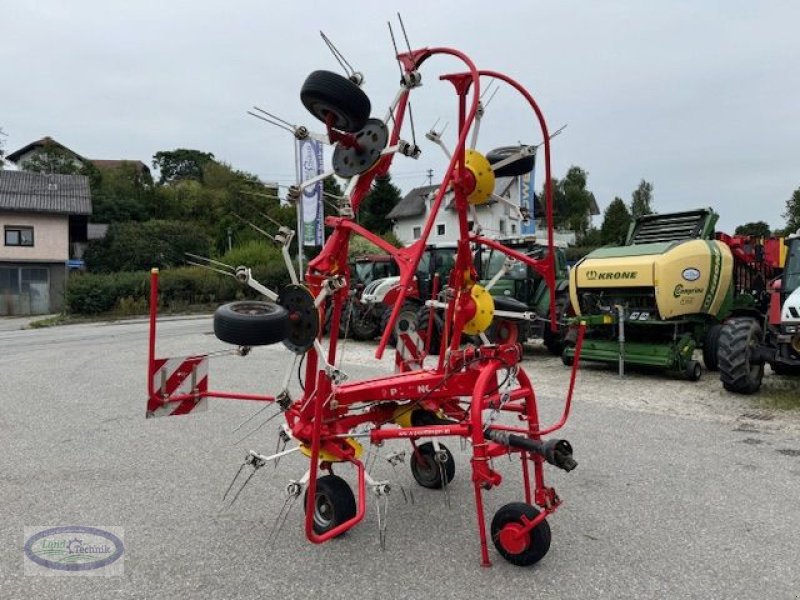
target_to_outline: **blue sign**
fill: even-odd
[[[519,179],[519,192],[520,206],[523,210],[527,208],[528,218],[527,224],[524,220],[521,224],[520,230],[523,235],[531,235],[535,233],[535,153],[534,156],[534,165],[529,173],[522,175]]]

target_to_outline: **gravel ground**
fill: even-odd
[[[415,487],[406,467],[395,471],[379,457],[374,476],[393,480],[386,552],[379,551],[374,503],[370,503],[365,521],[341,539],[318,547],[306,542],[301,529],[301,507],[296,507],[274,543],[266,540],[284,500],[286,482],[303,474],[306,461],[292,454],[277,469],[263,468],[231,509],[222,511],[221,496],[248,449],[271,453],[275,443],[275,420],[242,443],[232,430],[256,409],[250,403],[215,401],[205,415],[144,420],[146,322],[62,326],[43,330],[0,332],[0,586],[0,598],[79,597],[148,598],[399,597],[676,598],[773,598],[797,600],[800,595],[800,538],[800,411],[786,409],[800,404],[799,382],[767,374],[763,392],[753,398],[729,395],[709,373],[697,384],[656,373],[632,373],[620,380],[613,369],[587,365],[579,375],[573,414],[563,434],[573,443],[579,466],[573,473],[547,471],[565,504],[550,520],[554,540],[549,554],[533,568],[517,568],[503,561],[491,547],[492,569],[481,569],[467,456],[451,442],[458,466],[448,510],[440,493]],[[126,533],[123,577],[31,577],[23,574],[23,527],[65,524],[122,527]],[[224,357],[211,361],[212,388],[274,393],[290,356],[282,347],[259,348],[248,358]],[[536,387],[545,421],[560,414],[570,372],[541,348],[533,347],[524,361]],[[224,348],[211,334],[210,319],[197,317],[167,321],[160,328],[159,355],[170,356]],[[373,345],[349,341],[344,368],[355,378],[389,371],[392,360],[375,361]],[[504,484],[485,495],[488,518],[504,503],[522,500],[519,469],[503,463]],[[404,503],[397,486],[414,491],[415,503]]]

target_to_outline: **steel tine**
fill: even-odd
[[[234,433],[261,413],[265,410],[271,406],[271,404],[266,404],[242,422],[231,432]]]
[[[244,461],[236,473],[230,484],[225,492],[223,496],[222,501],[224,501],[239,476],[241,472],[248,463]]]
[[[258,426],[250,432],[240,439],[232,445],[236,445],[242,442],[248,438],[255,433],[272,420],[279,415],[282,414],[280,410],[275,413],[269,417]]]
[[[250,475],[246,479],[243,484],[238,490],[230,503],[228,504],[227,509],[230,509],[236,501],[243,490],[249,483],[257,471],[257,468],[254,468]]]

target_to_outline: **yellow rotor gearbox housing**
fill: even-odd
[[[345,442],[353,448],[355,457],[356,459],[360,458],[363,453],[363,447],[358,441],[353,438],[346,438]],[[323,449],[320,450],[319,458],[321,461],[332,462],[342,462],[342,459],[336,455]],[[311,445],[300,444],[300,452],[309,458],[311,455]]]
[[[476,309],[475,314],[472,319],[465,324],[464,333],[468,335],[476,335],[487,330],[492,323],[494,312],[494,301],[492,295],[483,287],[477,284],[472,286],[470,294],[475,304]]]
[[[473,205],[481,205],[486,203],[490,198],[494,191],[495,183],[495,176],[493,171],[491,165],[484,155],[472,149],[465,150],[465,167],[472,173],[475,182],[475,186],[472,192],[467,197],[468,202]]]

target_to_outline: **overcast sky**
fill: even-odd
[[[643,177],[654,184],[655,208],[659,213],[711,205],[721,214],[720,229],[730,230],[747,221],[764,220],[774,227],[782,226],[785,201],[800,184],[800,2],[743,1],[465,2],[411,0],[400,4],[412,46],[453,46],[469,54],[480,68],[501,70],[521,81],[537,97],[552,130],[566,123],[569,127],[553,144],[553,172],[560,177],[572,163],[589,171],[589,184],[602,210],[617,194],[626,200]],[[254,103],[296,123],[320,128],[299,102],[299,90],[307,74],[314,69],[339,69],[317,33],[322,29],[365,77],[375,116],[382,116],[396,92],[398,75],[386,24],[396,11],[383,2],[158,1],[1,1],[0,120],[8,153],[46,134],[89,158],[150,160],[155,151],[184,147],[200,149],[268,181],[291,182],[294,173],[291,135],[245,115]],[[539,142],[541,137],[529,113],[510,89],[502,88],[489,107],[478,146],[484,152],[498,145]],[[462,68],[450,59],[429,60],[423,68],[424,86],[412,100],[418,141],[437,118],[450,123],[446,136],[451,142],[455,109],[453,92],[437,76]],[[444,164],[441,151],[427,144],[419,160],[396,159],[393,180],[405,191],[425,182],[428,167],[441,177]]]

